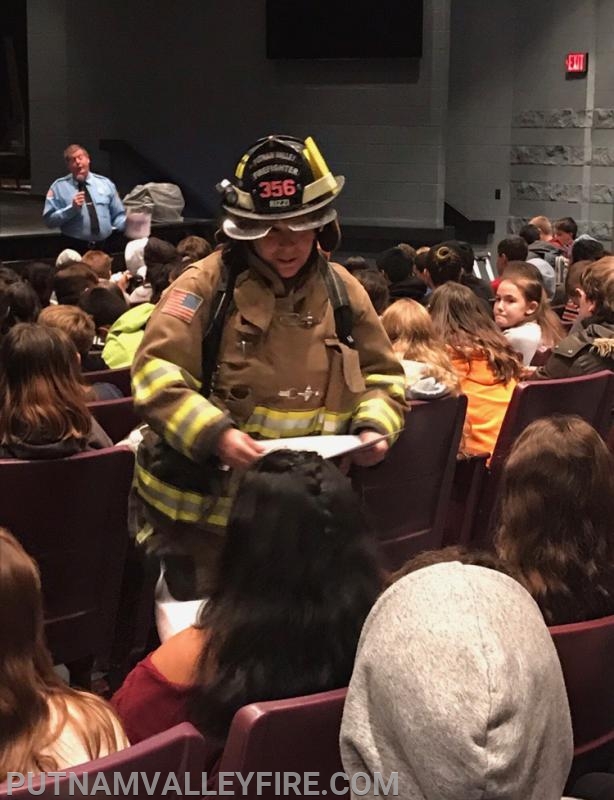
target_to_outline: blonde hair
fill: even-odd
[[[69,336],[81,357],[85,358],[92,346],[96,332],[95,324],[92,318],[83,310],[76,306],[62,305],[44,307],[38,318],[39,324],[62,330]]]
[[[102,699],[88,693],[77,691],[64,684],[55,672],[44,638],[41,584],[37,566],[14,537],[4,529],[0,528],[0,783],[6,780],[8,771],[27,772],[49,772],[61,766],[49,751],[69,722],[91,760],[122,748],[121,727],[112,710]]]
[[[425,374],[443,383],[454,393],[459,392],[459,381],[443,342],[436,333],[430,316],[427,310],[414,300],[405,298],[392,303],[382,314],[382,323],[389,337],[396,355],[401,359],[408,359],[425,363],[427,367]]]
[[[529,224],[537,227],[541,234],[548,236],[552,236],[552,225],[550,221],[547,217],[542,215],[538,215],[529,220]]]

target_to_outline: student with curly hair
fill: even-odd
[[[537,420],[527,427],[516,442],[504,467],[496,544],[499,555],[508,562],[540,607],[548,625],[555,625],[594,619],[614,614],[614,459],[598,434],[588,423],[576,416],[556,416]]]
[[[263,456],[245,473],[231,512],[214,591],[201,608],[198,623],[172,637],[133,670],[112,700],[133,743],[189,718],[210,741],[212,763],[222,747],[235,712],[251,702],[298,696],[348,685],[361,627],[383,584],[357,500],[348,481],[335,467],[314,453],[280,450]]]
[[[52,660],[44,639],[41,585],[37,566],[11,534],[0,527],[0,785],[7,779],[7,772],[36,773],[66,769],[128,747],[128,741],[113,711],[101,698],[85,692],[75,690],[64,684],[53,668]]]

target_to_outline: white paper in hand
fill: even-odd
[[[292,437],[272,440],[258,440],[265,453],[281,449],[300,450],[315,452],[325,459],[340,456],[364,448],[370,447],[380,441],[389,438],[389,435],[384,435],[367,443],[363,442],[358,435],[322,435],[318,436]]]

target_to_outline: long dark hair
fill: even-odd
[[[314,453],[279,451],[264,456],[245,474],[231,513],[219,570],[217,588],[202,609],[198,625],[205,631],[206,641],[197,669],[196,688],[191,705],[191,719],[205,734],[224,740],[236,710],[251,702],[295,696],[347,686],[362,625],[381,588],[381,576],[374,557],[372,541],[366,532],[358,501],[348,480],[331,464]]]
[[[521,362],[503,334],[488,315],[476,295],[468,288],[458,283],[451,281],[439,287],[432,293],[429,305],[429,309],[436,331],[449,347],[453,356],[465,360],[469,366],[476,354],[485,356],[493,373],[498,380],[504,383],[520,378],[522,369]]]
[[[537,420],[527,427],[516,442],[504,467],[496,544],[498,553],[509,563],[540,606],[548,624],[560,624],[614,614],[614,458],[599,435],[588,423],[575,416],[554,416]]]
[[[113,712],[101,698],[69,688],[56,674],[44,640],[42,600],[39,574],[36,565],[13,536],[0,527],[0,784],[5,780],[8,771],[33,772],[57,770],[59,761],[49,752],[68,721],[92,760],[102,753],[111,753],[123,746],[118,737],[121,728]]]
[[[84,439],[92,428],[92,418],[86,406],[85,391],[81,384],[78,355],[74,344],[62,330],[33,323],[19,323],[10,329],[0,342],[0,443],[29,442],[56,442],[75,437]]]

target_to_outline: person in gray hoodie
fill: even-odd
[[[566,691],[556,650],[537,605],[523,587],[512,578],[492,569],[453,562],[426,567],[401,578],[380,597],[364,624],[344,711],[340,742],[345,771],[355,782],[351,797],[374,797],[375,773],[381,773],[379,794],[397,772],[398,797],[408,800],[560,800],[572,761],[572,732]]]

